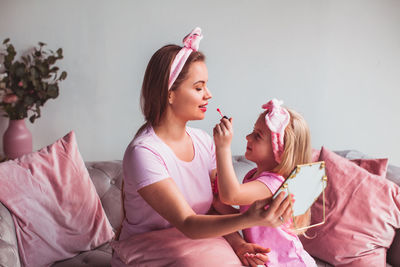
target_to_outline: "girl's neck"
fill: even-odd
[[[261,173],[266,172],[273,172],[274,168],[278,165],[275,163],[268,163],[270,164],[263,163],[265,164],[256,163],[257,167],[257,169],[253,176],[254,177],[256,177],[260,175]]]
[[[258,165],[256,171],[253,175],[253,177],[257,177],[261,175],[261,173],[266,172],[271,172],[271,169],[264,168],[259,166]]]

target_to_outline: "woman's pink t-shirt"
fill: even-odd
[[[286,225],[281,226],[276,228],[259,226],[246,229],[243,230],[244,237],[247,242],[256,243],[272,250],[268,254],[269,262],[266,263],[266,266],[275,267],[287,266],[293,267],[308,266],[316,266],[314,259],[305,251],[299,238],[288,230]],[[269,172],[263,172],[259,177],[252,177],[258,169],[253,169],[247,173],[242,183],[244,183],[256,180],[265,184],[272,193],[276,192],[284,180],[282,176]],[[250,207],[248,206],[240,206],[240,211],[243,213]]]
[[[206,214],[211,207],[213,198],[210,180],[210,172],[216,168],[215,151],[213,140],[208,134],[201,130],[188,127],[186,129],[187,134],[191,137],[194,148],[194,157],[192,161],[188,162],[180,160],[175,154],[170,147],[163,142],[155,133],[152,127],[148,127],[136,138],[128,145],[123,159],[124,191],[125,195],[124,206],[126,212],[126,216],[123,222],[120,240],[124,240],[132,235],[171,227],[170,223],[163,218],[151,207],[144,200],[137,191],[144,187],[167,178],[171,177],[174,181],[188,203],[197,214]]]

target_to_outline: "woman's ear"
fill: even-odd
[[[171,90],[169,90],[168,95],[168,101],[170,105],[173,104],[175,96],[175,92]]]

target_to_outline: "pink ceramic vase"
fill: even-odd
[[[3,136],[3,145],[4,153],[7,158],[14,159],[19,157],[25,154],[31,153],[33,148],[32,143],[32,135],[26,126],[24,118],[20,120],[9,120],[9,125]]]

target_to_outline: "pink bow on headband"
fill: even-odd
[[[196,27],[191,33],[186,36],[183,40],[184,47],[179,51],[174,60],[171,66],[169,81],[168,86],[168,91],[172,86],[176,79],[179,75],[185,63],[192,51],[196,51],[198,50],[200,41],[203,37],[200,27]]]
[[[280,106],[284,103],[276,99],[274,99],[261,106],[268,111],[265,117],[266,126],[267,125],[271,132],[271,140],[272,148],[276,162],[279,163],[281,162],[281,157],[284,150],[284,133],[285,129],[289,123],[290,119],[290,113],[284,108]]]

